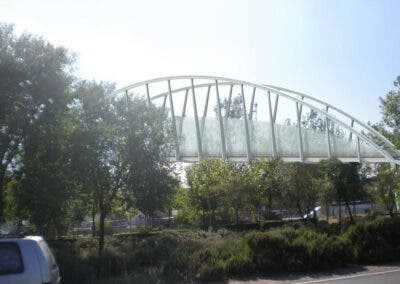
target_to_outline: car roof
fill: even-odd
[[[19,240],[17,241],[25,240],[29,240],[37,242],[41,241],[44,239],[40,236],[33,236],[15,235],[0,235],[0,242],[9,241],[14,241]]]

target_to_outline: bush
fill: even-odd
[[[284,226],[287,222],[288,223],[287,221],[279,220],[266,220],[268,221],[263,221],[260,225],[260,229],[263,230],[268,230],[270,229]]]
[[[330,237],[326,234],[322,234],[305,228],[296,229],[292,228],[285,229],[268,232],[255,232],[248,234],[245,238],[250,250],[250,254],[258,272],[293,271],[308,270],[332,267],[333,266],[341,266],[352,262],[354,258],[354,254],[351,243],[347,238],[334,236]]]
[[[354,245],[357,252],[358,260],[359,263],[375,263],[400,260],[400,218],[387,218],[381,217],[369,222],[361,222],[349,227],[345,233],[345,234],[351,241]]]
[[[379,218],[374,221],[359,223],[342,227],[327,224],[299,225],[295,228],[290,226],[269,231],[253,231],[245,234],[232,232],[208,233],[203,231],[177,230],[155,230],[130,234],[122,234],[106,238],[106,250],[100,256],[97,251],[97,240],[92,238],[72,239],[64,239],[48,242],[54,250],[59,264],[64,283],[96,283],[105,278],[132,279],[139,283],[168,282],[167,283],[221,280],[236,276],[244,276],[256,272],[301,271],[338,267],[356,263],[374,263],[400,260],[400,218]]]

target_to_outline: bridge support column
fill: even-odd
[[[273,117],[274,115],[272,112],[271,99],[271,95],[269,90],[268,93],[268,105],[269,109],[270,127],[272,144],[273,156],[275,157],[277,156],[277,152],[276,141],[274,125],[276,117],[275,118]]]
[[[194,115],[196,132],[198,149],[198,156],[199,162],[202,158],[202,145],[200,131],[199,123],[198,118],[196,100],[194,83],[194,79],[192,77],[191,79],[192,98],[192,99]]]
[[[223,159],[227,159],[226,148],[225,135],[223,121],[221,111],[220,99],[219,92],[218,84],[218,80],[215,80],[215,84],[217,100],[218,115],[220,132],[221,143],[222,151],[222,155]]]
[[[172,127],[174,138],[175,143],[176,159],[178,161],[180,161],[180,153],[178,136],[176,124],[174,108],[172,96],[171,85],[170,80],[168,80],[168,85],[169,97],[171,114],[172,122]],[[164,111],[165,109],[165,103],[166,99],[165,97],[164,104]]]
[[[241,84],[241,94],[243,111],[245,128],[246,135],[246,139],[247,157],[248,162],[252,157],[251,157],[250,138],[248,123],[246,107],[245,101],[244,90],[243,84]]]

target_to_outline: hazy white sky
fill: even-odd
[[[400,1],[369,0],[359,1],[311,1],[258,1],[254,0],[240,1],[227,0],[201,1],[178,0],[158,1],[128,1],[118,0],[110,1],[0,0],[0,22],[14,23],[17,32],[28,31],[42,36],[51,42],[69,48],[78,55],[77,67],[79,75],[84,78],[116,82],[119,87],[138,81],[160,76],[190,74],[218,75],[260,83],[267,83],[305,92],[325,100],[365,121],[379,121],[379,98],[392,88],[392,81],[400,72]]]

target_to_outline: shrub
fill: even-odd
[[[261,272],[286,271],[295,271],[325,268],[352,263],[354,258],[354,254],[350,240],[343,237],[334,236],[330,237],[326,234],[319,233],[305,228],[296,229],[292,228],[285,229],[268,232],[255,232],[246,235],[246,241],[250,249],[250,254],[256,266],[257,271]]]
[[[400,218],[385,218],[381,217],[369,222],[360,222],[350,227],[346,230],[345,234],[351,241],[354,245],[357,252],[358,260],[359,263],[374,263],[400,260]]]
[[[373,263],[400,260],[400,218],[379,218],[373,221],[354,224],[343,228],[327,224],[305,225],[298,225],[296,229],[290,226],[267,231],[255,231],[244,234],[232,232],[210,233],[201,231],[179,230],[150,231],[131,234],[123,234],[106,239],[106,249],[101,256],[97,251],[97,240],[89,238],[75,239],[65,239],[48,242],[54,250],[59,264],[64,283],[97,283],[100,278],[134,279],[137,283],[172,282],[190,283],[196,280],[204,281],[221,280],[236,276],[243,276],[256,272],[299,271],[337,267],[357,263]]]
[[[260,229],[263,230],[268,230],[274,228],[281,227],[287,223],[286,221],[280,220],[266,220],[268,221],[263,221],[260,225]]]

